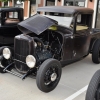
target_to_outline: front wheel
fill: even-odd
[[[58,84],[61,77],[62,69],[61,70],[61,65],[59,61],[55,59],[48,59],[44,61],[40,67],[37,73],[36,82],[39,89],[44,92],[49,92],[53,90],[54,88],[55,90],[55,88]]]
[[[100,100],[100,70],[96,71],[96,72],[93,76],[89,84],[86,95],[86,99],[84,100]]]

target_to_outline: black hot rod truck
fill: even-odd
[[[57,85],[58,84],[61,77],[61,73],[62,73],[61,67],[66,65],[67,64],[77,61],[85,57],[90,53],[92,54],[92,58],[93,62],[97,64],[100,63],[100,30],[98,29],[92,29],[92,20],[93,10],[88,8],[77,7],[57,6],[51,7],[41,7],[37,9],[38,13],[31,17],[23,21],[18,24],[19,29],[23,32],[23,34],[15,36],[14,43],[14,49],[12,50],[9,46],[5,46],[0,49],[1,54],[0,59],[1,63],[0,68],[1,66],[1,72],[8,72],[19,77],[23,79],[28,76],[32,75],[36,76],[36,82],[39,89],[44,92],[49,92],[53,90]],[[43,14],[44,12],[44,15],[40,15]]]
[[[1,7],[0,10],[0,46],[12,46],[14,43],[14,37],[17,35],[21,34],[21,31],[18,29],[17,24],[21,21],[23,21],[23,8],[9,7]]]

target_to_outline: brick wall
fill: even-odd
[[[92,2],[89,1],[91,0],[88,0],[88,8],[90,8],[94,9],[94,0],[92,0]]]
[[[44,3],[44,0],[41,0],[40,4],[38,4],[38,7],[42,7]]]

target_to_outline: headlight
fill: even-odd
[[[35,49],[37,47],[37,43],[35,41],[34,43]]]
[[[33,68],[35,66],[36,62],[36,60],[34,56],[30,55],[29,54],[26,58],[26,63],[29,68]]]
[[[3,55],[5,59],[9,59],[11,56],[11,52],[9,48],[4,48],[3,51]]]

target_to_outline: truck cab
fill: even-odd
[[[11,7],[1,7],[0,10],[0,46],[4,46],[7,45],[5,46],[9,45],[13,45],[14,41],[14,37],[19,34],[21,34],[21,31],[17,28],[17,24],[22,21],[23,21],[23,8]]]

